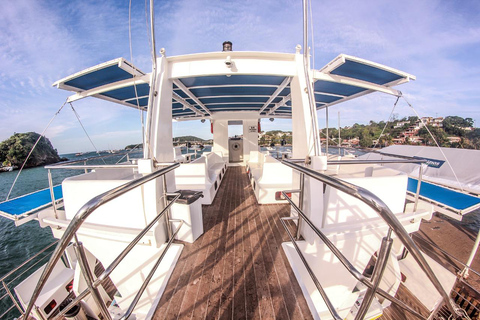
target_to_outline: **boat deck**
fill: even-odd
[[[313,319],[294,274],[281,247],[281,243],[287,240],[287,235],[278,218],[289,215],[289,205],[283,204],[275,205],[258,205],[246,174],[244,167],[229,167],[214,202],[209,206],[203,206],[204,234],[192,244],[186,244],[181,256],[158,305],[154,319]]]

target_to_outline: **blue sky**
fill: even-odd
[[[474,118],[477,127],[480,122],[480,1],[436,1],[432,0],[380,1],[327,1],[313,2],[314,38],[314,65],[318,70],[342,52],[384,64],[415,75],[417,80],[399,87],[420,116],[442,116],[455,115]],[[128,1],[59,1],[7,0],[0,3],[0,142],[16,132],[42,131],[70,93],[50,87],[54,81],[91,66],[119,57],[124,57],[148,73],[151,68],[149,43],[146,30],[144,1],[132,1],[132,42],[133,60],[130,56],[128,28]],[[231,40],[238,51],[273,51],[293,53],[296,45],[302,43],[302,14],[301,1],[278,0],[254,1],[162,1],[156,0],[156,44],[158,49],[165,48],[168,56],[200,52],[219,51],[224,40]],[[118,148],[141,141],[140,115],[136,110],[91,98],[76,102],[74,106],[91,138],[99,149]],[[374,94],[330,109],[331,126],[337,125],[337,113],[341,108],[341,125],[387,120],[395,101],[394,97]],[[90,143],[70,108],[65,107],[45,133],[60,153],[92,150]],[[174,123],[174,137],[194,133],[200,137],[209,138],[209,123]],[[262,129],[291,129],[288,121],[263,121]],[[414,115],[413,111],[402,101],[395,111],[400,117]],[[320,128],[326,125],[322,111],[319,115]]]

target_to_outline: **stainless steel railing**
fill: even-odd
[[[43,261],[49,256],[47,255],[41,257],[42,254],[48,250],[59,241],[58,240],[53,242],[38,252],[33,256],[26,260],[21,264],[0,278],[0,282],[5,292],[0,298],[0,302],[8,297],[12,301],[12,305],[0,315],[0,320],[11,311],[15,308],[22,314],[23,310],[10,289],[10,287],[16,280],[21,279],[22,276],[26,277],[29,271]],[[27,269],[20,271],[23,267]],[[12,279],[10,279],[11,276],[16,276]],[[5,305],[9,304],[7,302]]]
[[[381,165],[388,164],[394,164],[411,163],[420,165],[419,169],[419,173],[417,187],[414,199],[414,212],[417,208],[420,195],[420,189],[423,177],[423,165],[428,161],[426,160],[412,157],[393,154],[384,154],[376,151],[372,151],[372,152],[391,157],[399,158],[400,159],[386,160],[380,159],[372,160],[368,159],[343,160],[328,160],[326,165],[343,165],[366,164],[377,164]],[[306,159],[287,159],[291,163],[305,163]]]
[[[127,163],[118,164],[118,162],[114,164],[105,164],[104,158],[108,158],[117,157],[121,154],[113,154],[101,155],[85,158],[65,161],[53,164],[47,165],[43,168],[47,169],[48,182],[49,184],[50,194],[52,201],[52,207],[54,211],[55,217],[58,218],[57,205],[61,200],[56,200],[54,195],[53,186],[52,169],[60,169],[81,170],[83,169],[85,173],[88,173],[88,170],[101,169],[134,169],[138,168],[137,164],[136,164],[134,159],[130,163],[129,153],[127,153],[120,159],[123,159],[126,155],[127,159]],[[98,160],[101,159],[104,164],[87,164],[87,162],[94,160]],[[79,165],[79,163],[83,163],[83,165]]]
[[[170,208],[180,195],[176,194],[172,201],[168,203],[165,207],[135,238],[106,269],[103,274],[94,281],[92,275],[88,274],[89,267],[87,261],[82,258],[83,247],[76,237],[76,233],[88,216],[101,206],[122,195],[146,183],[162,176],[180,166],[180,164],[175,163],[138,179],[131,181],[103,193],[93,198],[81,207],[68,226],[54,251],[41,276],[36,286],[29,303],[24,313],[24,316],[29,315],[32,310],[34,304],[46,282],[52,272],[54,267],[73,238],[76,244],[79,255],[79,261],[83,260],[82,270],[86,272],[85,277],[87,281],[88,288],[80,294],[61,312],[54,319],[58,319],[64,315],[68,310],[79,303],[79,301],[91,293],[101,311],[102,315],[105,319],[112,319],[96,288],[103,282],[140,240]],[[156,262],[155,269],[160,262]],[[168,241],[173,241],[173,237]]]
[[[411,308],[378,287],[390,249],[389,250],[392,230],[412,255],[422,270],[427,276],[441,296],[452,314],[458,314],[457,309],[454,303],[445,291],[418,248],[408,234],[399,221],[384,202],[374,194],[366,189],[321,173],[311,169],[283,159],[282,163],[303,174],[317,180],[358,199],[366,204],[376,211],[389,227],[387,237],[382,241],[382,245],[380,251],[386,258],[380,258],[380,255],[374,270],[374,274],[371,281],[364,277],[348,260],[342,253],[308,218],[298,206],[284,193],[283,194],[298,214],[327,246],[353,276],[368,287],[362,306],[357,314],[356,319],[362,319],[367,312],[374,295],[378,294],[396,304],[402,308],[421,318],[424,318]],[[325,291],[319,286],[317,286],[329,309],[332,315],[335,319],[339,319],[337,314],[327,297],[321,293]],[[289,231],[287,229],[290,238],[295,247],[298,254],[302,257],[304,256],[299,249]],[[316,284],[319,283],[314,274],[309,271]],[[306,261],[303,257],[302,260],[308,270]],[[287,230],[286,225],[283,220],[282,223]]]

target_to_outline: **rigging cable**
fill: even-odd
[[[444,153],[442,149],[428,127],[423,120],[422,120],[417,112],[405,97],[402,94],[402,97],[413,111],[419,119],[430,135],[438,148],[442,154],[451,170],[456,180],[459,185],[462,192],[464,191],[463,186],[460,182],[453,168],[448,159]]]
[[[68,100],[66,100],[56,113],[54,115],[45,128],[31,149],[29,153],[23,163],[13,182],[11,187],[8,193],[5,201],[7,201],[8,200],[15,185],[19,176],[21,173],[26,163],[30,157],[32,153],[42,137],[44,137],[44,135],[46,131],[49,127],[53,121],[63,108],[66,104]]]
[[[383,129],[378,138],[376,143],[375,144],[373,148],[376,148],[377,144],[379,143],[380,139],[382,136],[388,124],[392,118],[393,113],[395,109],[400,98],[400,94],[397,98],[396,102],[395,102],[389,117]]]
[[[96,152],[100,157],[100,154],[98,150],[90,137],[87,132],[85,128],[82,123],[78,114],[74,108],[72,103],[70,101],[69,103],[74,113],[82,128],[85,133],[90,141]],[[104,164],[106,164],[103,158],[101,158]]]

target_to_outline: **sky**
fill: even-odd
[[[151,71],[150,48],[145,17],[145,1],[131,1],[131,43],[129,39],[129,0],[67,1],[5,0],[0,2],[0,142],[17,132],[43,132],[53,117],[53,120],[45,133],[60,154],[94,150],[88,136],[99,150],[120,148],[142,141],[140,114],[138,110],[93,98],[78,101],[73,104],[81,124],[68,104],[54,116],[71,93],[51,87],[55,81],[94,65],[123,56],[145,72]],[[344,53],[383,64],[415,75],[417,80],[398,87],[413,107],[409,107],[404,100],[400,100],[394,112],[398,117],[413,116],[446,116],[453,115],[472,118],[478,128],[480,120],[480,0],[447,1],[429,0],[379,1],[327,0],[312,2],[313,39],[310,43],[314,68],[319,69],[340,54]],[[269,51],[294,53],[296,44],[303,44],[302,1],[282,0],[243,1],[187,0],[165,1],[156,0],[155,7],[156,44],[158,50],[165,47],[167,56],[204,52],[220,51],[222,42],[229,39],[232,43],[235,51]],[[380,94],[372,94],[367,96],[330,108],[330,127],[337,126],[339,110],[341,126],[388,120],[396,98]],[[173,136],[194,134],[204,139],[211,138],[209,122],[173,123]],[[287,120],[270,121],[263,119],[262,130],[291,130],[291,123]],[[319,127],[325,127],[325,111],[318,111]]]

